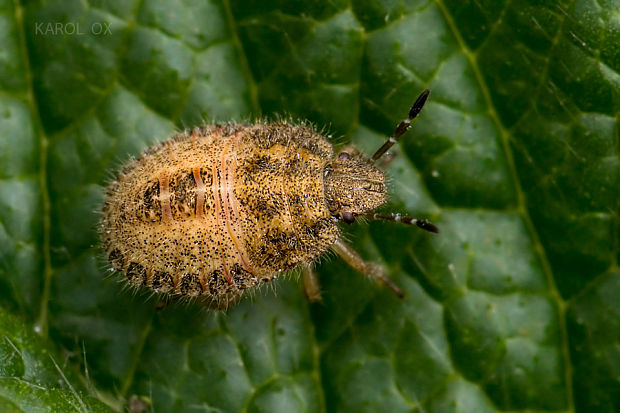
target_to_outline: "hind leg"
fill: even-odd
[[[317,275],[316,275],[311,264],[303,264],[302,269],[302,273],[304,285],[304,290],[306,296],[310,302],[314,302],[321,301],[321,295],[320,286]]]

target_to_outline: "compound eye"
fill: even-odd
[[[347,152],[342,152],[338,155],[338,159],[341,160],[347,160],[351,159],[351,157],[349,153]]]
[[[355,221],[355,217],[353,213],[349,212],[342,212],[341,214],[341,218],[345,223],[350,224],[354,223]]]

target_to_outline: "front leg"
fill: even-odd
[[[399,297],[404,299],[404,294],[400,288],[393,283],[390,279],[386,277],[383,267],[375,263],[366,263],[363,259],[353,248],[339,239],[331,246],[332,250],[338,254],[343,260],[353,268],[365,275],[376,280],[381,284],[387,287]]]

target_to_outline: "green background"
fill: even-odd
[[[451,412],[522,411],[612,412],[620,410],[620,189],[620,2],[616,0],[508,1],[417,0],[287,1],[58,0],[49,2],[0,0],[0,408],[3,412],[124,410],[130,397],[143,398],[151,411],[240,411],[257,412],[330,411]],[[308,119],[331,133],[337,148],[352,141],[368,155],[381,144],[423,88],[432,88],[431,98],[389,167],[391,202],[385,209],[430,218],[442,229],[439,236],[391,223],[358,224],[346,228],[347,238],[365,258],[382,263],[407,296],[403,301],[356,273],[336,257],[328,256],[318,265],[325,301],[309,305],[295,277],[273,283],[223,316],[186,303],[155,311],[156,299],[123,287],[107,268],[97,244],[96,225],[104,186],[122,162],[179,129],[206,121],[256,118],[282,114]]]

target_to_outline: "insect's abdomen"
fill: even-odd
[[[236,297],[245,289],[273,278],[279,271],[290,269],[300,262],[314,259],[328,248],[338,237],[338,228],[332,221],[324,199],[321,173],[331,148],[327,143],[295,139],[287,143],[275,138],[263,139],[252,127],[230,126],[218,129],[212,126],[190,134],[180,134],[165,143],[148,150],[142,157],[125,167],[118,180],[109,187],[102,222],[102,233],[106,250],[114,268],[124,272],[132,284],[145,285],[159,292],[175,293],[188,296]]]

